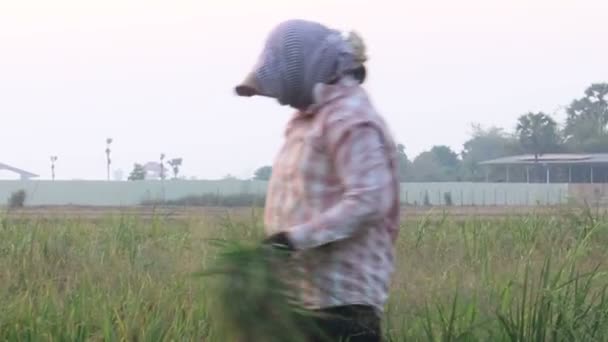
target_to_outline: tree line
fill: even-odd
[[[585,90],[582,97],[572,100],[565,109],[566,117],[565,122],[559,122],[551,115],[544,112],[528,112],[519,117],[512,130],[496,127],[484,128],[478,124],[473,125],[472,133],[459,152],[445,145],[435,145],[411,159],[407,154],[405,143],[398,144],[399,179],[403,182],[482,181],[487,177],[486,170],[480,166],[480,162],[502,157],[521,154],[530,154],[536,158],[547,153],[608,153],[608,83],[593,83]],[[272,170],[270,166],[264,166],[254,171],[253,180],[268,180]]]

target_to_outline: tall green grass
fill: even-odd
[[[5,216],[0,223],[0,340],[13,341],[132,341],[187,340],[224,341],[249,329],[286,332],[293,328],[272,317],[285,317],[276,306],[260,307],[248,298],[230,296],[231,290],[246,294],[248,290],[280,289],[280,284],[273,284],[273,269],[255,262],[261,237],[261,224],[257,211],[239,211],[221,218],[197,216],[184,220],[156,219],[146,220],[135,217],[108,217],[102,220],[82,220],[77,218],[35,219]],[[596,213],[587,213],[493,219],[477,217],[459,220],[438,216],[403,223],[397,246],[397,269],[384,319],[387,341],[608,341],[608,301],[607,296],[608,218]],[[215,269],[222,260],[247,265],[246,279],[257,279],[255,284],[231,283],[220,275],[200,277],[198,273]],[[218,247],[209,244],[210,239],[227,241]],[[229,318],[249,320],[231,326]],[[276,303],[280,296],[267,301]]]
[[[256,341],[279,342],[285,341],[306,342],[306,333],[315,328],[314,316],[310,313],[298,308],[291,297],[289,289],[281,274],[288,269],[285,265],[290,257],[288,252],[274,249],[255,243],[245,243],[238,241],[214,240],[214,246],[221,248],[212,267],[201,273],[209,283],[212,290],[208,299],[210,316],[213,329],[223,341]],[[265,321],[272,324],[259,324]]]

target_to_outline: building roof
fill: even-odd
[[[22,177],[27,178],[34,178],[39,177],[39,175],[20,169],[11,166],[6,164],[0,163],[0,170],[7,170],[18,174]]]
[[[560,154],[547,154],[539,155],[536,161],[534,155],[529,154],[523,155],[511,156],[499,158],[482,162],[479,164],[486,165],[532,165],[537,163],[544,164],[608,164],[608,153],[588,153],[584,154],[570,153],[564,153]]]

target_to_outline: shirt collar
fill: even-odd
[[[334,84],[317,83],[313,89],[313,97],[314,103],[305,110],[301,112],[301,115],[308,116],[316,114],[323,106],[334,100],[347,94],[349,90],[359,85],[358,81],[352,77],[348,76],[341,79]]]

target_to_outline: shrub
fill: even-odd
[[[260,207],[264,206],[266,196],[253,194],[238,194],[230,195],[208,194],[203,195],[196,195],[188,196],[172,200],[147,200],[142,202],[143,205],[189,206],[214,207]]]
[[[446,206],[452,206],[453,204],[452,196],[451,192],[448,192],[444,193],[444,202]]]
[[[428,191],[425,191],[423,201],[423,205],[429,207],[427,206],[431,206],[430,200],[429,197]]]
[[[23,190],[19,190],[14,192],[10,195],[10,196],[8,200],[8,207],[11,208],[20,208],[24,207],[26,198],[26,192]]]

